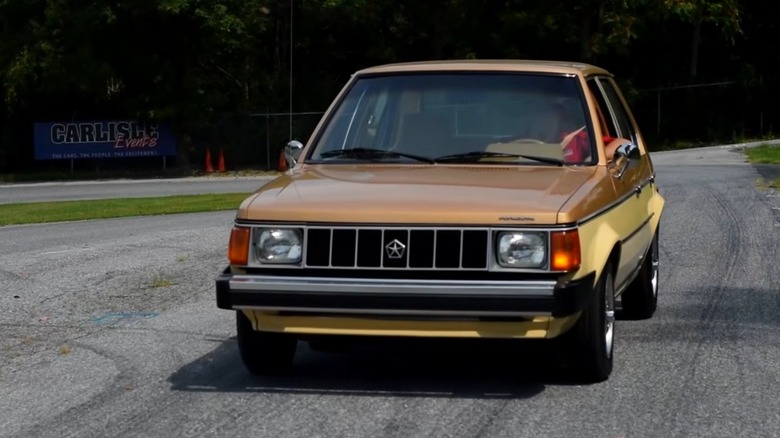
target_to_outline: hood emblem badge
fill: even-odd
[[[386,253],[389,259],[399,259],[403,258],[406,247],[407,246],[397,239],[395,239],[389,243],[385,247]]]

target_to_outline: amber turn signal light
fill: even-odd
[[[551,269],[557,271],[570,271],[578,269],[581,263],[581,255],[579,235],[577,230],[556,231],[551,234]]]
[[[248,265],[248,259],[250,235],[250,228],[234,226],[231,230],[228,253],[228,257],[230,264],[237,265]]]

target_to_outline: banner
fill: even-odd
[[[177,143],[176,138],[172,131],[165,125],[126,120],[118,121],[88,121],[53,123],[34,123],[35,160],[70,159],[120,158],[166,156],[175,156]]]

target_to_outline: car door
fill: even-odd
[[[610,130],[614,131],[611,135],[625,140],[636,147],[633,157],[629,157],[627,167],[623,168],[626,163],[623,159],[611,167],[612,180],[619,204],[616,208],[620,210],[619,223],[611,224],[619,234],[621,241],[620,260],[615,278],[616,289],[621,290],[633,277],[639,268],[652,239],[650,204],[654,190],[653,186],[652,170],[646,151],[630,115],[630,110],[625,103],[614,81],[608,77],[595,77],[588,80],[588,85],[597,102]]]

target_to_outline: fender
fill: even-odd
[[[597,218],[579,226],[580,246],[583,252],[581,256],[582,263],[579,272],[583,273],[596,272],[595,280],[601,277],[603,270],[616,246],[620,247],[620,239],[619,234],[610,224],[611,221],[607,221]],[[605,212],[605,216],[609,214]]]

